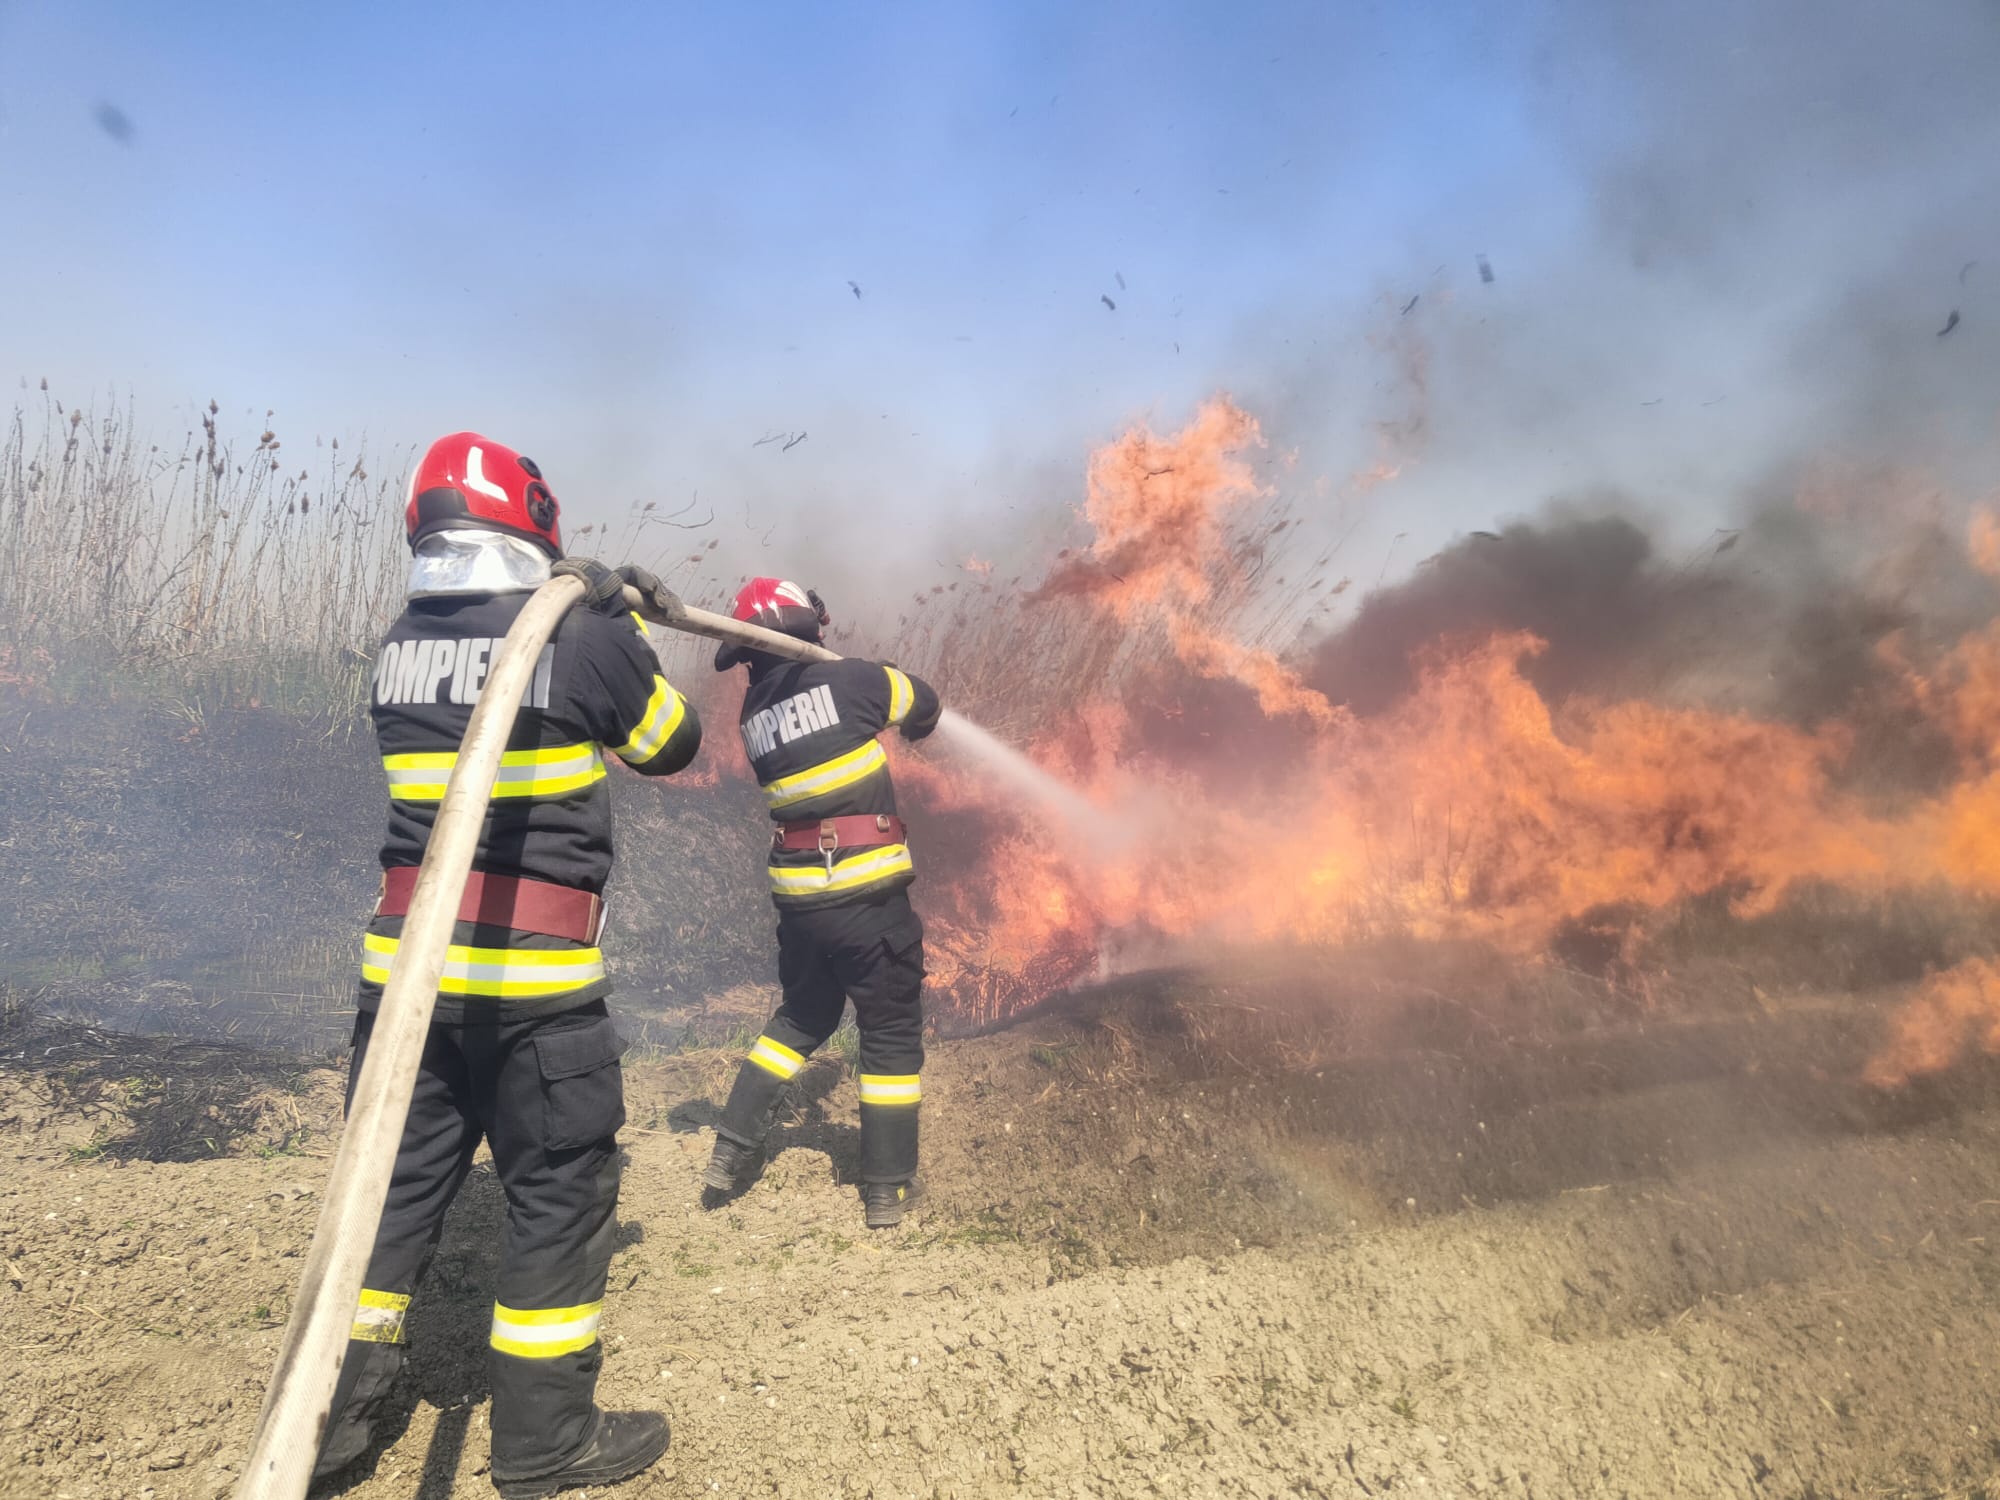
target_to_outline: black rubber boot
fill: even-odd
[[[534,1500],[570,1489],[615,1484],[638,1475],[666,1453],[671,1438],[666,1416],[657,1412],[602,1412],[592,1438],[575,1458],[555,1473],[534,1477],[507,1477],[496,1470],[492,1475],[493,1485],[503,1500]]]
[[[732,1191],[741,1179],[748,1175],[756,1164],[761,1152],[718,1135],[711,1158],[702,1177],[703,1187],[715,1193],[725,1194]]]
[[[901,1223],[907,1211],[921,1200],[924,1191],[920,1181],[912,1179],[903,1183],[869,1183],[864,1186],[865,1222],[868,1229],[893,1228]]]

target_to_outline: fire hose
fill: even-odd
[[[536,590],[505,637],[468,723],[425,853],[354,1094],[236,1500],[300,1500],[306,1493],[326,1425],[407,1116],[453,929],[499,765],[542,648],[586,588],[581,578],[560,576]],[[672,628],[807,662],[840,659],[823,647],[682,604],[664,589],[648,597],[627,586],[625,602],[644,618]]]

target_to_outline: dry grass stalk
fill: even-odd
[[[256,699],[294,709],[349,714],[359,705],[374,641],[400,601],[404,562],[396,518],[400,463],[375,476],[362,456],[342,452],[337,438],[295,470],[268,427],[253,444],[224,437],[213,402],[177,447],[144,444],[129,407],[89,413],[44,394],[39,403],[18,406],[0,438],[0,643],[15,675],[65,685],[105,675],[136,678],[191,694],[197,713],[201,694]]]

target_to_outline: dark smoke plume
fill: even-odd
[[[1481,638],[1501,630],[1527,630],[1548,642],[1549,649],[1529,667],[1531,679],[1552,704],[1580,691],[1598,692],[1639,675],[1669,673],[1695,651],[1694,622],[1718,610],[1741,608],[1734,580],[1710,572],[1682,573],[1660,567],[1648,533],[1624,516],[1599,516],[1513,524],[1498,532],[1475,532],[1422,565],[1409,581],[1369,596],[1351,624],[1318,647],[1306,676],[1310,685],[1365,717],[1390,707],[1414,685],[1418,656],[1441,639]]]

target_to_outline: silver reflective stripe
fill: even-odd
[[[562,747],[564,751],[560,758],[543,759],[529,764],[510,765],[504,762],[496,775],[494,786],[500,787],[566,778],[602,769],[601,757],[595,744],[584,744],[570,747]],[[554,755],[553,751],[542,754]]]

